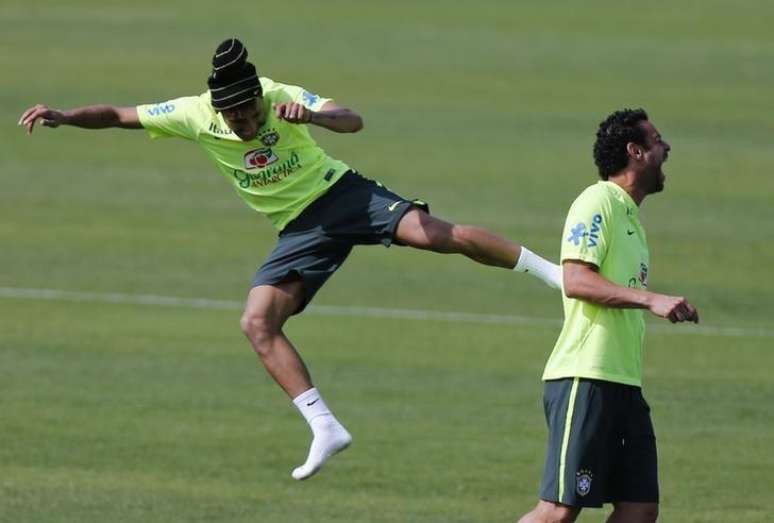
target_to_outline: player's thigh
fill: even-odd
[[[610,501],[617,502],[630,502],[640,504],[659,504],[658,463],[656,439],[650,413],[650,408],[643,397],[640,389],[636,387],[628,387],[629,396],[625,405],[627,415],[623,434],[624,444],[621,456],[616,463],[616,474],[615,488]]]
[[[657,521],[659,510],[658,503],[621,502],[615,502],[613,512],[608,520],[608,523],[653,523]]]
[[[398,224],[395,235],[395,239],[402,244],[421,249],[443,251],[449,249],[453,242],[453,229],[454,225],[431,215],[421,209],[415,207],[407,211]]]

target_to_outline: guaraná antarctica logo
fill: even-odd
[[[267,148],[258,149],[247,152],[244,156],[244,164],[246,169],[261,169],[275,162],[279,159],[268,146]]]
[[[253,151],[244,156],[246,166],[250,160],[251,169],[260,169],[259,165],[263,165],[265,168],[256,173],[252,173],[236,169],[233,170],[233,175],[237,182],[239,187],[243,189],[264,187],[280,181],[298,171],[302,166],[299,155],[293,151],[288,158],[278,163],[278,159],[270,149],[262,149]],[[255,154],[249,161],[248,159],[249,154]],[[263,151],[260,155],[258,151]]]

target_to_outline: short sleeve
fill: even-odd
[[[573,203],[568,214],[564,228],[561,252],[561,261],[572,260],[577,260],[593,264],[600,268],[605,258],[613,235],[612,230],[614,225],[611,220],[612,210],[610,198],[606,191],[598,186],[592,186],[584,191]]]
[[[137,106],[137,112],[141,124],[148,132],[151,138],[170,137],[178,137],[195,141],[199,133],[195,124],[199,101],[199,97],[184,97],[159,103],[142,105]]]
[[[299,86],[287,85],[283,85],[283,89],[293,102],[301,103],[302,104],[309,109],[313,111],[318,111],[328,102],[333,100],[331,99],[322,97],[316,94],[314,94]]]

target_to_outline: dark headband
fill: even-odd
[[[238,106],[263,95],[262,90],[256,70],[253,64],[247,62],[248,53],[241,41],[235,38],[231,38],[224,41],[218,46],[212,59],[213,70],[208,78],[208,84],[211,96],[211,104],[216,110],[220,111]]]

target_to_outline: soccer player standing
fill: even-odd
[[[564,325],[544,371],[544,407],[549,431],[548,448],[538,505],[519,522],[574,522],[583,507],[599,507],[611,501],[614,507],[608,523],[643,523],[657,520],[659,499],[656,444],[649,408],[641,393],[641,367],[644,327],[643,308],[672,322],[699,321],[696,309],[683,298],[648,292],[650,260],[645,234],[639,219],[639,208],[646,196],[663,190],[665,178],[662,168],[670,149],[643,110],[624,110],[613,113],[599,125],[593,156],[602,180],[586,189],[573,203],[566,219],[562,243]]]
[[[25,111],[19,122],[31,133],[38,119],[47,127],[70,125],[93,129],[111,128],[146,129],[152,137],[179,137],[200,145],[248,206],[267,216],[280,233],[277,246],[254,276],[240,325],[270,375],[286,391],[309,424],[314,436],[306,462],[291,473],[295,479],[305,479],[316,473],[329,457],[350,445],[351,436],[335,417],[313,385],[306,366],[282,330],[287,318],[302,311],[329,277],[339,268],[355,245],[394,243],[442,253],[459,253],[481,263],[533,274],[558,289],[561,269],[524,248],[479,227],[451,224],[431,216],[424,202],[402,198],[378,183],[363,177],[346,164],[327,155],[312,139],[308,126],[315,125],[338,133],[357,132],[364,126],[360,115],[296,86],[285,85],[257,75],[254,65],[247,61],[247,50],[236,37],[223,41],[215,50],[206,93],[138,107],[91,106],[62,112],[40,104]]]

